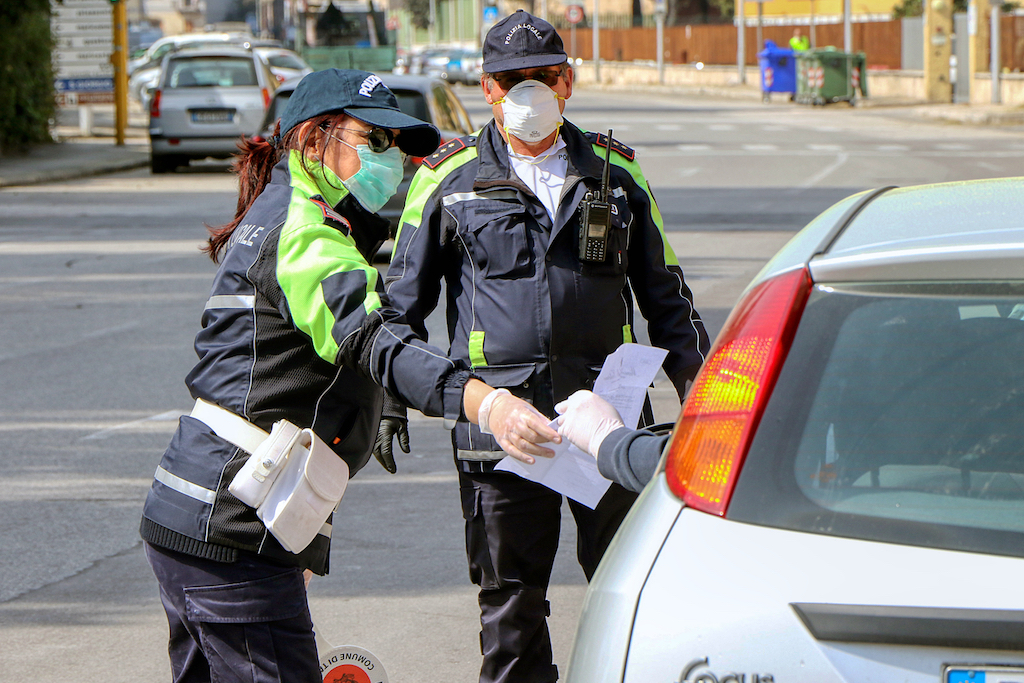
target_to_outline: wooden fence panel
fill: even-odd
[[[665,63],[682,64],[700,62],[719,65],[736,63],[737,47],[737,29],[731,24],[704,25],[666,27],[664,31]],[[866,52],[868,65],[882,68],[897,69],[901,68],[901,28],[900,21],[856,23],[852,24],[853,50]],[[652,28],[633,27],[622,29],[601,29],[601,59],[609,61],[630,62],[640,60],[656,61],[656,30]],[[820,46],[832,45],[842,49],[843,39],[843,24],[823,24],[815,27],[816,44]],[[576,33],[576,52],[570,56],[590,61],[593,55],[591,28],[577,28]],[[781,47],[788,47],[794,26],[764,26],[762,35],[765,40],[771,40]],[[763,47],[756,44],[757,27],[747,27],[745,38],[746,64],[757,66],[757,54]],[[1010,38],[1015,26],[1004,21],[1004,56],[1013,54],[1014,44]],[[560,30],[567,51],[571,52],[571,30]],[[1020,54],[1024,62],[1024,22],[1021,22]]]

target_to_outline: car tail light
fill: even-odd
[[[666,475],[670,489],[689,506],[708,513],[724,516],[738,473],[788,350],[811,288],[811,280],[805,268],[783,274],[759,284],[736,306],[711,350],[686,399],[666,461]]]
[[[154,90],[151,100],[149,113],[151,118],[159,118],[160,112],[161,90]]]
[[[271,102],[270,94],[267,88],[263,88],[261,91],[264,103],[264,108],[267,109]]]

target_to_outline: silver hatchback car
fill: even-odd
[[[729,317],[692,388],[656,473],[623,523],[588,589],[569,667],[568,683],[984,683],[1024,681],[1024,274],[1024,178],[1012,178],[876,190],[849,197],[824,212],[785,246],[752,282]]]
[[[257,134],[278,82],[265,62],[252,50],[239,47],[224,47],[180,51],[165,56],[159,86],[153,94],[150,104],[151,169],[153,173],[164,173],[186,164],[189,160],[210,157],[227,158],[236,153],[239,137]]]

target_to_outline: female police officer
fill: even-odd
[[[377,76],[365,72],[332,70],[311,73],[296,88],[272,140],[245,140],[235,167],[241,184],[235,220],[211,232],[207,252],[219,266],[194,345],[200,360],[185,380],[198,404],[181,422],[160,463],[144,507],[141,531],[170,625],[170,655],[174,681],[321,681],[302,572],[327,573],[331,518],[308,545],[290,553],[256,514],[229,491],[230,482],[279,419],[310,430],[355,472],[366,463],[377,431],[381,404],[380,384],[427,414],[479,421],[480,403],[492,391],[457,362],[417,340],[388,307],[376,271],[367,261],[387,236],[388,222],[375,214],[394,193],[402,177],[402,152],[425,157],[438,146],[439,134],[432,126],[400,112],[395,98]],[[529,461],[547,450],[533,444],[557,435],[528,403],[507,396],[482,419],[516,457]]]

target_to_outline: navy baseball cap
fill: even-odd
[[[323,114],[343,112],[373,126],[400,130],[395,142],[402,151],[413,156],[427,156],[433,153],[440,143],[440,132],[431,124],[406,114],[399,109],[396,97],[377,75],[363,71],[330,68],[308,74],[297,85],[282,114],[280,131],[282,135],[304,121]]]
[[[557,65],[567,62],[567,58],[561,38],[550,23],[523,10],[518,10],[495,24],[486,35],[482,49],[483,61],[482,68],[485,73],[492,73]]]

